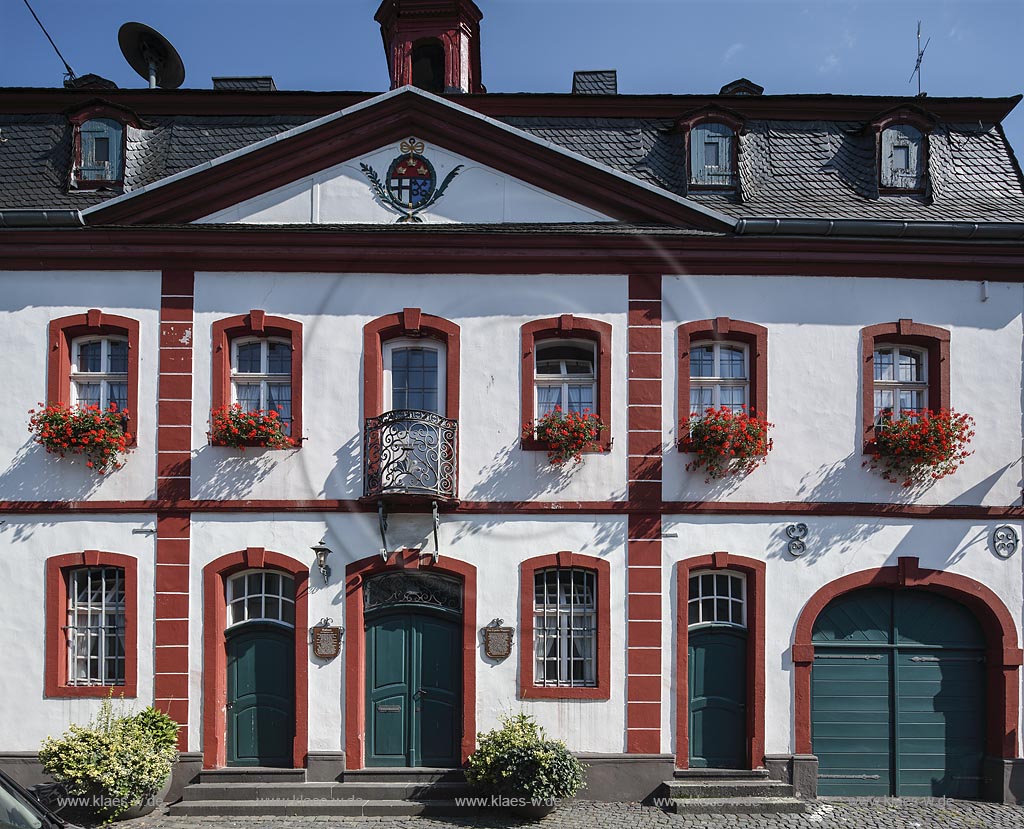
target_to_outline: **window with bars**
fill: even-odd
[[[102,411],[108,410],[112,405],[122,411],[128,409],[128,367],[129,343],[126,337],[105,336],[101,337],[82,337],[73,339],[71,353],[71,381],[72,403],[82,407],[96,406]]]
[[[597,618],[596,575],[595,571],[579,568],[548,568],[536,572],[534,576],[534,683],[538,686],[561,687],[594,687],[597,683],[596,672]]]
[[[558,341],[538,342],[536,349],[535,372],[535,384],[536,416],[541,417],[550,412],[557,406],[564,412],[596,412],[596,366],[595,343],[586,341]]]
[[[65,629],[68,646],[67,685],[72,686],[125,685],[126,652],[125,645],[126,606],[125,575],[122,567],[90,567],[72,570],[68,575],[67,625]]]
[[[295,627],[295,602],[294,579],[290,576],[274,571],[247,571],[230,577],[227,582],[226,593],[228,610],[227,623],[229,627],[245,622],[268,621]]]
[[[896,419],[905,417],[913,419],[928,406],[927,350],[901,345],[880,344],[875,347],[873,355],[874,377],[874,423],[877,427],[889,418]]]
[[[691,416],[700,415],[708,408],[726,407],[735,412],[747,407],[749,396],[748,348],[739,344],[711,342],[697,342],[690,347],[689,365],[690,369],[690,399],[689,404]]]
[[[689,579],[688,612],[688,622],[689,626],[712,624],[722,624],[746,628],[746,602],[745,577],[741,574],[718,571],[702,571],[691,575]]]
[[[287,434],[292,434],[292,345],[289,340],[281,338],[241,338],[232,341],[231,352],[231,370],[232,402],[239,403],[245,411],[272,410],[277,412]]]

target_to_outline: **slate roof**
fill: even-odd
[[[862,122],[748,120],[739,141],[739,189],[735,192],[688,191],[683,136],[671,119],[568,117],[506,117],[500,120],[621,172],[736,218],[809,218],[920,221],[1024,222],[1024,187],[1004,137],[996,124],[937,124],[929,138],[928,187],[924,194],[878,196],[874,138]],[[125,189],[126,193],[315,119],[313,115],[268,116],[159,116],[147,118],[146,129],[128,128]],[[62,115],[0,115],[0,208],[83,209],[118,194],[110,191],[68,191],[73,129]]]

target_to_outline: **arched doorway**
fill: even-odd
[[[308,565],[284,555],[259,548],[250,548],[216,558],[203,569],[203,766],[208,769],[228,766],[272,766],[302,768],[305,764],[308,742]]]
[[[808,601],[798,619],[791,651],[794,668],[794,701],[796,754],[812,755],[812,673],[815,662],[815,625],[820,615],[832,601],[845,594],[864,588],[879,588],[898,591],[924,591],[942,596],[966,608],[980,626],[984,639],[984,672],[985,698],[984,750],[987,758],[1016,758],[1019,711],[1019,677],[1022,655],[1013,618],[1000,598],[988,587],[967,577],[941,570],[921,569],[917,557],[899,557],[897,565],[852,573],[822,587]],[[1005,793],[995,781],[987,796],[1003,797]]]
[[[475,662],[477,653],[476,568],[465,562],[443,556],[436,563],[431,555],[410,548],[391,555],[386,563],[377,555],[351,563],[346,568],[346,599],[345,730],[346,768],[351,769],[378,766],[456,767],[462,764],[474,749],[476,733],[475,706]]]
[[[819,760],[819,793],[825,795],[922,796],[979,797],[982,793],[986,694],[984,634],[978,621],[963,605],[940,595],[920,590],[899,590],[869,587],[846,593],[831,601],[817,617],[813,630],[814,656],[811,691],[812,750]]]

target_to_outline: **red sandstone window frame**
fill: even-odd
[[[445,344],[445,410],[443,416],[457,422],[459,418],[460,388],[460,326],[444,318],[424,313],[418,308],[405,308],[400,312],[376,318],[364,326],[363,384],[363,419],[380,416],[384,411],[384,366],[383,347],[388,340],[411,338],[425,338]]]
[[[127,698],[138,697],[138,563],[135,557],[95,550],[86,551],[48,557],[45,564],[45,636],[44,697],[49,698],[106,698],[112,691]],[[68,595],[68,582],[72,571],[88,567],[115,567],[123,569],[125,596],[125,680],[123,685],[68,685],[68,645],[64,629],[67,623]]]
[[[525,323],[521,328],[521,407],[520,420],[523,425],[536,421],[535,378],[535,355],[538,343],[550,340],[585,340],[595,343],[596,413],[605,427],[595,444],[597,448],[589,451],[608,452],[612,446],[611,389],[611,344],[612,326],[608,323],[567,314],[557,317],[541,319]],[[547,444],[532,437],[522,437],[521,448],[528,451],[547,451]]]
[[[610,700],[611,649],[610,644],[611,629],[610,614],[610,565],[605,559],[565,551],[534,557],[523,561],[520,566],[519,699],[577,699]],[[595,655],[596,684],[592,686],[541,686],[534,684],[534,588],[536,572],[553,568],[573,568],[589,570],[595,573],[596,582],[597,620]]]
[[[47,364],[47,404],[71,405],[71,379],[73,343],[75,339],[88,336],[116,336],[128,338],[128,412],[129,430],[132,435],[131,446],[136,445],[139,401],[139,348],[140,325],[137,320],[103,312],[98,309],[90,309],[86,313],[67,316],[50,321],[48,329],[49,346]]]
[[[678,367],[677,384],[677,416],[680,423],[689,416],[691,379],[690,374],[690,352],[693,345],[699,342],[732,343],[743,345],[747,348],[748,382],[749,386],[748,412],[767,419],[768,389],[768,329],[758,324],[722,317],[685,323],[677,328]],[[679,451],[686,451],[684,442],[680,442]]]
[[[268,315],[264,310],[253,309],[248,314],[234,316],[214,322],[212,328],[212,364],[211,411],[231,403],[231,345],[233,340],[248,337],[260,339],[275,338],[290,340],[292,350],[291,371],[291,385],[292,413],[291,436],[295,440],[294,448],[301,448],[304,439],[302,428],[302,374],[303,330],[302,323],[282,317]]]
[[[928,409],[935,411],[950,408],[950,330],[918,323],[910,319],[901,319],[896,322],[884,323],[861,328],[862,361],[862,416],[863,450],[865,454],[873,454],[875,450],[874,401],[874,351],[878,345],[905,345],[924,349],[927,353]]]

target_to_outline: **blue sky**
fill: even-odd
[[[1019,0],[477,0],[483,12],[483,80],[491,92],[568,92],[573,69],[618,68],[620,93],[714,93],[726,82],[745,75],[765,87],[766,93],[915,94],[916,83],[907,83],[914,66],[917,20],[931,41],[924,59],[923,87],[931,96],[1009,96],[1024,92],[1024,3]],[[115,41],[118,26],[133,19],[157,28],[173,42],[186,63],[186,87],[210,88],[212,75],[271,74],[280,89],[384,91],[388,86],[384,55],[374,15],[378,0],[55,0],[30,0],[68,61],[79,74],[94,72],[131,88],[144,85],[123,61]],[[62,66],[21,0],[0,0],[0,86],[58,86],[62,79]],[[1004,123],[1012,145],[1024,157],[1024,103]]]

